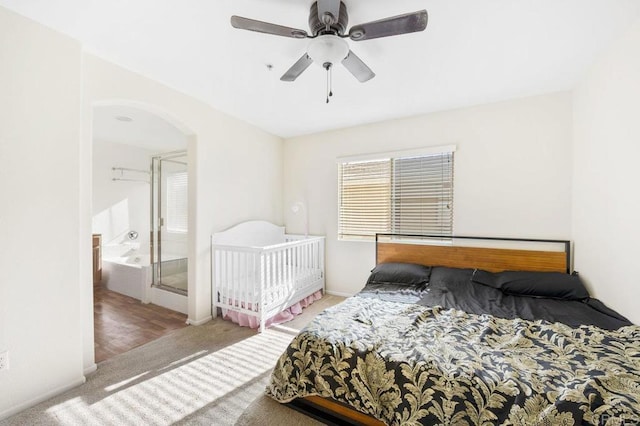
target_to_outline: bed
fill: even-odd
[[[229,312],[255,319],[259,322],[260,333],[264,331],[268,320],[302,302],[306,304],[320,292],[324,291],[324,237],[286,234],[284,228],[265,221],[247,221],[221,232],[213,234],[211,240],[212,311],[221,308],[223,316]]]
[[[381,235],[376,238],[376,265],[363,291],[318,315],[291,343],[274,368],[266,394],[327,421],[367,424],[637,424],[640,420],[640,329],[596,299],[590,298],[578,276],[570,273],[570,242],[564,241],[485,239],[458,237],[437,243],[432,237]]]

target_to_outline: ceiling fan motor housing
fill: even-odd
[[[309,21],[309,26],[312,34],[315,36],[326,33],[326,25],[321,17],[318,16],[318,11],[317,2],[314,2],[310,8]],[[339,15],[337,18],[337,22],[330,24],[331,31],[328,33],[336,33],[342,36],[346,31],[348,23],[348,17],[346,5],[341,0],[340,4]]]

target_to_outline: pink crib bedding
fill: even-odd
[[[322,291],[318,289],[318,291],[294,304],[289,308],[266,320],[265,327],[281,324],[290,321],[298,315],[302,313],[302,309],[308,307],[316,301],[322,299]],[[259,328],[259,318],[242,313],[232,311],[222,308],[222,314],[224,319],[233,321],[242,327]]]

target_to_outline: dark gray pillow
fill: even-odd
[[[491,287],[498,289],[502,288],[501,287],[498,280],[498,274],[493,273],[479,269],[475,269],[471,278],[471,281]]]
[[[373,284],[390,283],[412,285],[428,284],[431,272],[431,267],[412,263],[383,263],[376,266],[371,272],[367,284]]]
[[[498,273],[492,273],[480,270],[475,270],[471,280],[478,283],[502,290],[506,294],[567,300],[584,300],[589,298],[590,296],[578,275],[573,275],[557,272],[506,271]]]

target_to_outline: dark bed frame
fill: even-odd
[[[494,272],[509,270],[559,272],[571,273],[571,242],[567,240],[529,239],[485,237],[395,234],[376,234],[376,264],[391,262],[403,262],[457,268],[476,268]],[[384,425],[379,420],[362,413],[340,402],[326,398],[313,396],[294,400],[288,406],[328,425]],[[498,247],[506,245],[541,245],[556,245],[563,250],[544,250]],[[486,242],[487,247],[465,244],[459,245],[455,243],[469,241]]]

